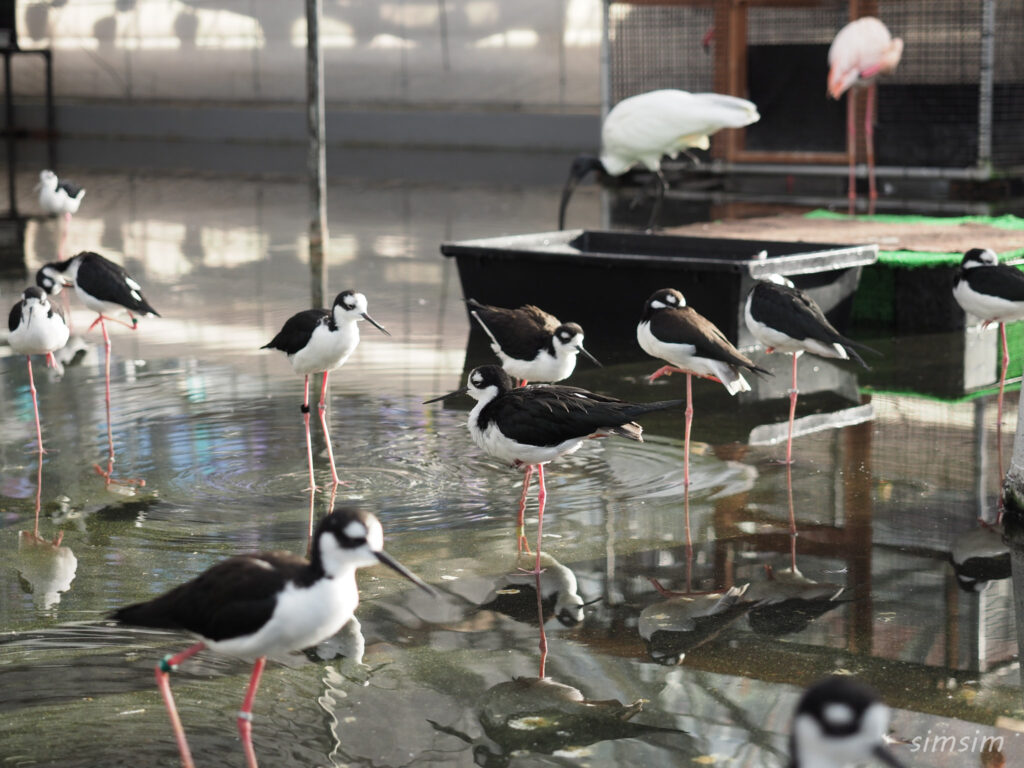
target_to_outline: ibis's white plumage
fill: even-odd
[[[710,136],[721,129],[742,127],[760,120],[757,108],[752,102],[736,97],[714,93],[690,93],[682,90],[662,89],[633,96],[619,102],[608,114],[603,124],[601,161],[607,173],[613,176],[621,175],[638,163],[653,171],[658,170],[663,155],[674,157],[688,148],[708,149]]]
[[[831,96],[837,99],[860,79],[869,80],[876,75],[894,70],[900,61],[903,49],[902,38],[893,38],[885,24],[877,18],[868,16],[860,18],[847,24],[838,32],[831,45],[828,56],[830,68],[828,91]]]

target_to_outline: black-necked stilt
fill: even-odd
[[[575,187],[591,171],[610,177],[621,176],[638,164],[657,175],[658,193],[647,228],[654,227],[667,185],[661,169],[661,161],[664,154],[674,158],[691,148],[706,150],[710,147],[709,137],[723,128],[740,128],[760,119],[756,106],[750,101],[732,96],[714,93],[690,93],[682,90],[664,89],[631,96],[619,102],[609,111],[602,125],[600,157],[581,155],[574,160],[561,197],[557,228],[563,229],[567,205]]]
[[[99,324],[103,334],[105,353],[105,389],[108,441],[108,467],[106,473],[97,466],[97,471],[111,482],[114,454],[110,413],[110,376],[111,344],[105,320],[119,323],[134,330],[138,327],[138,316],[160,316],[143,295],[139,283],[131,277],[123,267],[94,252],[84,251],[66,260],[45,264],[36,274],[36,284],[50,295],[58,294],[64,287],[73,285],[77,296],[85,306],[99,314],[88,330]],[[128,313],[130,323],[115,318],[120,313]]]
[[[156,668],[156,677],[171,720],[183,764],[189,768],[194,765],[168,682],[168,674],[185,660],[206,648],[255,662],[238,723],[249,767],[257,765],[251,741],[252,705],[267,656],[297,651],[315,645],[336,633],[352,616],[359,598],[355,575],[357,568],[384,563],[429,593],[434,590],[382,550],[384,536],[378,519],[370,513],[339,507],[319,522],[309,560],[285,552],[268,552],[226,559],[191,580],[150,601],[121,608],[111,616],[117,621],[131,625],[189,631],[201,640],[181,653],[164,658]]]
[[[319,415],[330,461],[333,481],[336,487],[340,482],[336,468],[326,417],[326,390],[329,373],[345,363],[360,342],[358,321],[366,320],[386,335],[391,336],[385,328],[368,315],[366,296],[352,290],[345,290],[337,295],[331,309],[308,309],[292,315],[273,339],[261,348],[279,350],[286,353],[294,372],[305,377],[304,400],[301,409],[304,415],[310,487],[315,488],[313,469],[311,438],[309,428],[309,378],[311,374],[322,373],[322,383],[319,407]]]
[[[473,299],[466,299],[470,312],[491,340],[491,348],[499,358],[505,371],[524,386],[529,382],[557,382],[568,378],[574,370],[579,352],[596,364],[601,365],[583,346],[584,330],[576,323],[561,323],[557,318],[533,305],[525,305],[517,309],[508,309],[481,304]]]
[[[822,357],[856,361],[866,368],[868,367],[855,348],[868,349],[841,335],[828,320],[816,302],[804,292],[798,289],[786,278],[779,275],[771,275],[765,279],[758,281],[747,296],[744,313],[745,322],[752,335],[771,353],[776,351],[792,354],[792,384],[790,392],[789,433],[787,442],[786,463],[792,462],[792,433],[798,394],[797,379],[797,357],[805,351]]]
[[[33,403],[39,452],[44,454],[36,389],[34,383],[31,354],[46,354],[47,365],[53,368],[56,364],[53,352],[63,347],[68,341],[69,331],[62,315],[51,305],[45,292],[36,286],[29,286],[22,294],[21,300],[13,306],[9,315],[9,331],[8,342],[13,352],[26,355],[28,363],[29,382]]]
[[[671,364],[662,367],[648,378],[653,381],[662,376],[677,372],[686,374],[687,397],[684,445],[684,484],[689,486],[689,446],[693,412],[691,378],[695,375],[722,383],[731,396],[750,389],[750,385],[742,375],[741,369],[764,374],[771,373],[758,366],[734,347],[716,326],[692,308],[687,305],[682,293],[675,289],[665,288],[657,291],[646,301],[637,330],[637,337],[640,347],[651,356],[665,360]]]
[[[529,482],[535,466],[538,473],[538,523],[536,571],[540,570],[540,545],[546,495],[543,465],[559,457],[576,451],[588,437],[598,434],[611,433],[642,442],[642,427],[632,420],[644,414],[678,405],[678,400],[639,404],[630,403],[577,388],[559,385],[535,385],[517,388],[511,377],[500,366],[488,365],[475,368],[469,374],[466,387],[427,401],[434,402],[456,395],[468,394],[478,402],[469,414],[468,427],[474,442],[489,455],[517,467],[524,467],[524,482],[518,513],[517,536],[520,552],[525,542],[523,523]]]
[[[948,555],[959,587],[966,592],[981,592],[988,588],[991,581],[1005,579],[1011,577],[1010,547],[1004,538],[1004,531],[1002,525],[979,521],[979,526],[957,536],[953,541]]]
[[[72,215],[77,213],[86,190],[69,181],[58,179],[57,175],[51,170],[44,170],[40,172],[39,188],[39,204],[47,214],[52,215],[62,216],[64,220],[64,226],[59,243],[58,252],[58,259],[63,259],[67,235]]]
[[[638,631],[647,646],[649,655],[657,663],[671,666],[681,664],[687,653],[717,636],[729,625],[749,610],[751,604],[743,598],[749,585],[734,586],[723,592],[680,594],[663,589],[657,581],[651,580],[654,585],[667,599],[659,601],[645,608],[639,616]]]
[[[893,38],[885,24],[875,17],[865,16],[848,23],[835,36],[828,52],[829,71],[827,92],[830,97],[837,100],[853,85],[867,86],[867,94],[864,121],[866,160],[869,185],[869,197],[868,214],[874,214],[877,195],[875,182],[874,131],[876,87],[875,80],[878,75],[893,71],[899,63],[903,49],[902,38]],[[847,98],[847,152],[849,165],[848,212],[854,214],[856,201],[855,162],[857,154],[855,101],[850,93]]]
[[[745,598],[753,603],[748,618],[751,629],[756,632],[774,636],[779,636],[799,631],[807,627],[810,622],[842,604],[840,598],[846,588],[842,585],[815,581],[805,576],[799,569],[792,566],[778,571],[765,564],[766,580],[751,583]]]
[[[529,623],[543,623],[553,616],[565,627],[577,626],[583,622],[586,603],[580,594],[577,580],[573,571],[547,553],[542,554],[543,573],[539,575],[539,594],[534,574],[515,571],[502,575],[481,603],[480,608],[495,611]]]
[[[891,712],[874,690],[848,677],[832,676],[808,688],[799,701],[794,713],[793,726],[790,740],[791,768],[842,768],[875,759],[895,768],[901,768],[902,764],[887,747],[886,738]]]
[[[998,256],[990,249],[973,248],[965,252],[954,282],[953,296],[964,311],[982,320],[984,327],[994,322],[999,324],[1002,349],[1002,363],[997,404],[997,437],[1000,447],[1004,390],[1009,358],[1005,324],[1024,319],[1024,272],[1013,266],[999,263]],[[998,453],[999,461],[999,476],[1003,477],[1001,449]],[[1000,493],[1000,510],[1002,507],[1002,497]]]

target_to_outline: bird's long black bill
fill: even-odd
[[[874,748],[874,754],[877,759],[894,768],[905,768],[904,764],[896,758],[886,746],[880,744]]]
[[[599,367],[603,367],[601,363],[588,351],[580,344],[579,349],[580,353],[584,355],[592,362]]]
[[[466,386],[446,394],[424,401],[423,404],[428,404],[441,401],[450,397],[467,394],[468,390]]]
[[[436,595],[435,590],[429,585],[410,571],[404,566],[385,552],[383,551],[378,551],[374,553],[380,562],[386,565],[431,595]]]
[[[386,330],[383,326],[376,321],[366,313],[363,313],[362,316],[365,320],[382,332],[387,336],[391,336],[390,332]]]
[[[564,223],[567,206],[575,188],[579,182],[581,178],[573,168],[570,173],[562,192],[559,208],[558,219],[558,230],[564,229]]]

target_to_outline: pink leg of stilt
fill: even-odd
[[[524,548],[529,555],[531,552],[525,534],[525,510],[527,502],[528,490],[533,471],[533,465],[527,464],[524,470],[524,481],[518,511],[516,532],[517,538],[517,554],[522,554]]]
[[[796,404],[798,396],[797,377],[797,365],[798,353],[794,352],[792,355],[792,381],[790,393],[790,402],[787,446],[785,463],[789,466],[792,462],[792,443]]]
[[[247,768],[258,768],[254,749],[251,741],[252,719],[251,711],[261,675],[266,663],[266,656],[261,656],[255,661],[248,689],[241,709],[238,714],[237,724],[245,755]]]
[[[306,489],[313,493],[317,490],[315,482],[314,474],[310,426],[309,383],[309,375],[305,375],[304,396],[304,401],[301,409],[304,416],[304,420],[309,476],[309,487]]]
[[[37,396],[37,391],[34,384],[34,381],[31,357],[27,355],[30,390],[33,402],[36,431],[37,431],[37,440],[38,452],[42,454],[46,453],[42,443],[41,428]]]
[[[789,524],[791,540],[791,568],[795,574],[796,569],[796,553],[797,531],[795,516],[795,511],[793,497],[793,490],[791,468],[791,464],[787,464],[786,468],[787,478],[787,490],[788,504]]]
[[[686,402],[685,417],[684,440],[684,488],[689,488],[690,484],[689,462],[690,448],[690,438],[693,415],[692,394],[692,374],[686,373]]]
[[[334,485],[337,486],[340,482],[336,469],[335,460],[326,417],[326,394],[329,372],[325,371],[322,375],[322,385],[319,406],[318,405],[319,416],[327,447],[328,454],[331,466],[332,477]]]
[[[670,375],[673,373],[688,373],[684,370],[670,365],[664,365],[648,377],[648,381],[652,382],[663,376]]]
[[[877,196],[875,177],[873,136],[874,106],[876,94],[876,86],[873,82],[867,89],[865,113],[865,144],[869,191],[868,214],[874,215]]]
[[[90,328],[91,329],[98,322],[102,330],[105,350],[105,400],[108,446],[108,456],[107,467],[105,472],[98,464],[94,464],[94,468],[97,473],[104,477],[106,484],[116,483],[122,485],[130,485],[145,486],[145,479],[114,479],[113,474],[113,467],[115,459],[114,445],[112,431],[110,380],[111,352],[111,344],[105,321],[110,318],[100,315]]]
[[[854,214],[856,206],[856,180],[855,173],[856,151],[856,105],[855,92],[851,89],[847,94],[847,154],[849,170],[848,191],[848,214]]]
[[[1004,506],[1004,498],[1002,489],[1004,477],[1002,431],[1004,391],[1009,361],[1006,331],[1004,323],[999,323],[1000,328],[1002,351],[1002,359],[1000,380],[997,401],[997,456],[999,479],[998,510],[997,523],[1001,522]]]
[[[538,524],[536,560],[535,568],[534,572],[538,574],[542,571],[541,566],[541,550],[542,536],[543,518],[546,500],[546,493],[543,464],[538,464],[537,469],[539,490],[538,491]]]
[[[689,494],[689,486],[687,483],[684,487],[684,515],[686,539],[686,576],[685,589],[687,593],[692,591],[693,546],[692,541],[690,515]]]
[[[177,668],[180,663],[206,648],[205,644],[200,642],[176,655],[166,657],[156,667],[156,680],[168,712],[181,758],[183,768],[194,768],[194,764],[182,725],[178,715],[169,683],[169,673]]]
[[[540,653],[538,677],[542,679],[546,677],[546,661],[548,653],[548,647],[544,622],[543,600],[541,582],[541,574],[539,572],[535,574],[537,599],[538,617],[540,632],[538,647]]]

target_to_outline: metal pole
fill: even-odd
[[[16,219],[18,215],[17,208],[15,172],[15,162],[16,158],[15,141],[14,108],[12,91],[11,50],[3,51],[4,60],[5,104],[5,120],[8,173],[9,214]]]
[[[318,308],[324,306],[326,291],[326,261],[325,256],[328,240],[326,197],[325,99],[324,94],[324,71],[319,30],[322,13],[322,0],[306,0],[307,34],[307,118],[309,145],[307,163],[309,175],[310,202],[309,257],[311,277],[311,306]]]
[[[982,7],[981,40],[981,56],[979,73],[978,154],[977,163],[980,168],[990,169],[992,160],[992,140],[994,73],[996,11],[996,0],[984,0]]]
[[[600,78],[599,82],[600,96],[600,113],[602,126],[607,113],[611,108],[612,89],[611,84],[610,17],[610,7],[612,0],[602,0],[602,17],[600,50],[599,54],[600,62]],[[611,210],[613,202],[611,193],[602,187],[600,194],[601,204],[601,227],[608,230],[611,225]]]

